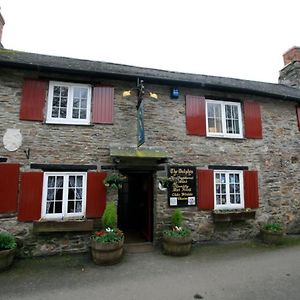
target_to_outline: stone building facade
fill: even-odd
[[[254,238],[258,233],[260,224],[270,221],[282,222],[288,233],[300,233],[300,172],[299,153],[300,137],[297,107],[300,100],[300,90],[289,86],[218,77],[179,73],[112,64],[49,56],[2,49],[0,55],[0,136],[3,143],[0,148],[0,176],[1,180],[0,205],[0,228],[13,233],[19,238],[19,256],[88,251],[90,233],[97,225],[107,201],[115,200],[118,206],[120,227],[128,234],[139,234],[139,240],[159,243],[162,231],[169,225],[170,215],[181,201],[160,187],[161,178],[169,176],[168,172],[173,166],[177,169],[195,168],[193,199],[181,206],[185,224],[192,229],[194,242],[221,240],[232,240]],[[137,79],[143,79],[145,88],[143,98],[145,143],[137,147]],[[120,191],[107,191],[102,180],[110,174],[121,174],[127,178]],[[220,213],[227,214],[221,223],[217,219]],[[158,94],[158,99],[151,98],[149,91]],[[131,90],[131,96],[124,97],[125,90]],[[280,79],[285,82],[285,68]],[[71,108],[63,102],[74,103]],[[79,124],[78,121],[87,120],[86,124]]]

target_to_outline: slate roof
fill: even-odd
[[[267,96],[280,99],[300,101],[300,89],[290,87],[280,84],[262,82],[222,77],[176,72],[147,68],[138,67],[111,63],[70,58],[46,55],[4,49],[0,49],[0,66],[4,66],[17,68],[38,70],[43,71],[53,71],[67,73],[74,73],[93,76],[101,76],[109,78],[136,80],[137,77],[144,79],[148,82],[184,86],[197,87],[247,93],[255,95]]]

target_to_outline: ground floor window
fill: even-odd
[[[85,216],[86,202],[86,173],[60,172],[44,172],[44,177],[42,205],[42,217],[52,219],[62,219],[72,217],[81,217]]]
[[[244,208],[243,177],[243,171],[239,171],[215,170],[214,173],[214,196],[215,200],[214,203],[215,209],[237,209]]]

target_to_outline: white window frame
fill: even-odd
[[[241,103],[236,102],[232,102],[215,100],[206,99],[206,107],[205,105],[206,112],[205,110],[206,116],[206,132],[208,137],[215,137],[234,138],[243,138],[242,116],[241,107]],[[208,127],[208,105],[209,103],[222,105],[221,106],[221,110],[222,128],[222,132],[209,132]],[[230,105],[235,106],[238,108],[238,115],[239,121],[238,121],[240,132],[239,134],[231,133],[227,133],[226,126],[226,122],[225,107],[226,105]]]
[[[47,114],[46,123],[53,124],[63,124],[84,125],[89,125],[91,116],[91,86],[87,84],[83,84],[66,82],[50,81],[49,84],[48,99]],[[52,117],[53,96],[54,90],[54,86],[61,86],[68,87],[67,113],[66,118],[58,118]],[[88,92],[87,97],[87,107],[86,118],[82,119],[72,118],[73,100],[73,92],[75,87],[87,88]]]
[[[42,219],[58,219],[79,218],[85,217],[86,211],[86,205],[87,183],[87,174],[83,172],[44,172],[43,183],[42,209],[41,215]],[[47,214],[46,211],[47,198],[48,188],[48,176],[64,176],[63,194],[62,209],[62,213],[57,213]],[[68,180],[69,176],[79,176],[83,176],[82,189],[82,212],[78,213],[67,213],[68,195],[68,185],[69,181]]]
[[[217,210],[222,210],[227,209],[225,210],[236,209],[243,209],[244,207],[244,190],[243,171],[241,170],[214,170],[214,209]],[[216,197],[216,174],[219,173],[225,173],[226,179],[226,204],[217,204]],[[230,195],[229,178],[229,174],[239,174],[240,194],[240,204],[231,204],[230,201]]]

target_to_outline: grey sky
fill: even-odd
[[[249,1],[233,0],[153,0],[149,1],[139,0],[81,0],[0,0],[1,12],[6,21],[2,42],[6,48],[39,53],[103,61],[170,70],[271,82],[277,82],[279,70],[283,67],[282,54],[292,46],[300,45],[299,22],[300,0],[253,0]]]

